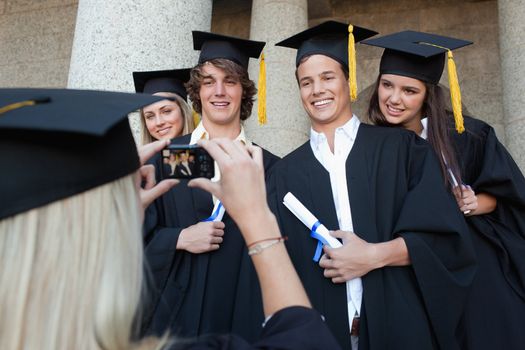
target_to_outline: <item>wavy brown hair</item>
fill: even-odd
[[[441,171],[446,185],[452,190],[454,186],[448,172],[450,169],[458,183],[461,184],[461,175],[455,151],[450,141],[450,114],[446,109],[445,97],[442,88],[435,84],[423,82],[426,88],[426,92],[422,108],[422,115],[428,119],[428,141],[437,155],[441,167]],[[388,122],[380,110],[378,92],[381,77],[381,73],[378,77],[374,86],[368,109],[368,115],[369,121],[373,124],[383,126],[398,126]]]
[[[190,80],[185,84],[189,97],[192,102],[193,108],[197,113],[202,114],[202,103],[199,94],[201,86],[205,76],[203,69],[204,64],[211,64],[218,68],[223,70],[226,74],[240,82],[243,90],[241,102],[240,120],[246,120],[251,114],[257,90],[253,81],[249,77],[247,70],[238,64],[228,59],[213,59],[198,65],[191,70],[190,76]]]

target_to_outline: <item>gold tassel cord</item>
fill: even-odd
[[[449,49],[448,54],[448,63],[447,63],[449,82],[449,86],[451,97],[451,101],[454,117],[457,132],[460,134],[464,132],[464,125],[462,113],[462,108],[461,95],[457,73],[456,66],[453,57],[452,53]]]
[[[258,85],[258,120],[260,125],[263,125],[267,123],[266,104],[266,70],[265,57],[263,52],[260,59],[260,65]]]
[[[452,51],[445,47],[429,43],[423,42],[419,42],[419,44],[427,45],[439,48],[447,51],[447,68],[449,83],[449,87],[451,98],[451,103],[455,122],[456,130],[459,134],[463,133],[465,130],[464,125],[464,121],[462,113],[461,91],[460,90],[459,83],[456,66],[453,57]]]
[[[355,45],[355,41],[353,33],[353,26],[349,24],[348,29],[348,60],[349,76],[349,80],[350,98],[353,103],[357,98],[357,90],[356,67],[356,58]]]
[[[38,102],[34,100],[26,100],[28,101],[23,101],[10,104],[0,108],[0,115],[8,112],[12,110],[13,110],[27,106],[31,106],[36,104]]]
[[[192,108],[192,116],[195,128],[200,123],[200,119],[201,119],[198,113]]]

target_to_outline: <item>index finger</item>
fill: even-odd
[[[218,164],[220,169],[222,170],[222,166],[227,163],[231,161],[231,157],[226,153],[224,149],[220,147],[218,143],[214,140],[203,140],[198,140],[198,145],[204,148]]]

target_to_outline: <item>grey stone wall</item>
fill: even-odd
[[[66,87],[67,81],[76,16],[78,0],[0,0],[0,87]]]

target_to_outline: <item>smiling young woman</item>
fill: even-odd
[[[166,97],[166,99],[145,107],[140,110],[141,134],[141,143],[146,144],[157,140],[174,138],[192,132],[195,128],[190,106],[187,104],[187,94],[184,84],[189,78],[190,69],[178,69],[176,70],[148,71],[144,72],[134,72],[133,75],[136,92],[152,94],[158,96]]]
[[[385,48],[381,59],[379,76],[369,106],[369,119],[377,125],[402,127],[414,132],[428,140],[441,164],[441,172],[451,192],[455,195],[458,208],[465,216],[478,260],[478,267],[456,334],[459,345],[462,349],[515,349],[523,347],[525,338],[518,325],[525,323],[525,261],[523,253],[525,249],[525,179],[509,154],[497,139],[492,127],[480,120],[468,117],[463,121],[457,118],[457,104],[454,117],[446,109],[443,91],[438,84],[444,68],[446,57],[448,53],[449,78],[454,76],[451,50],[470,44],[466,41],[418,32],[406,31],[367,41],[363,43]],[[491,300],[494,306],[486,307],[487,300]],[[457,96],[451,82],[451,94]],[[452,129],[456,119],[456,130]]]

